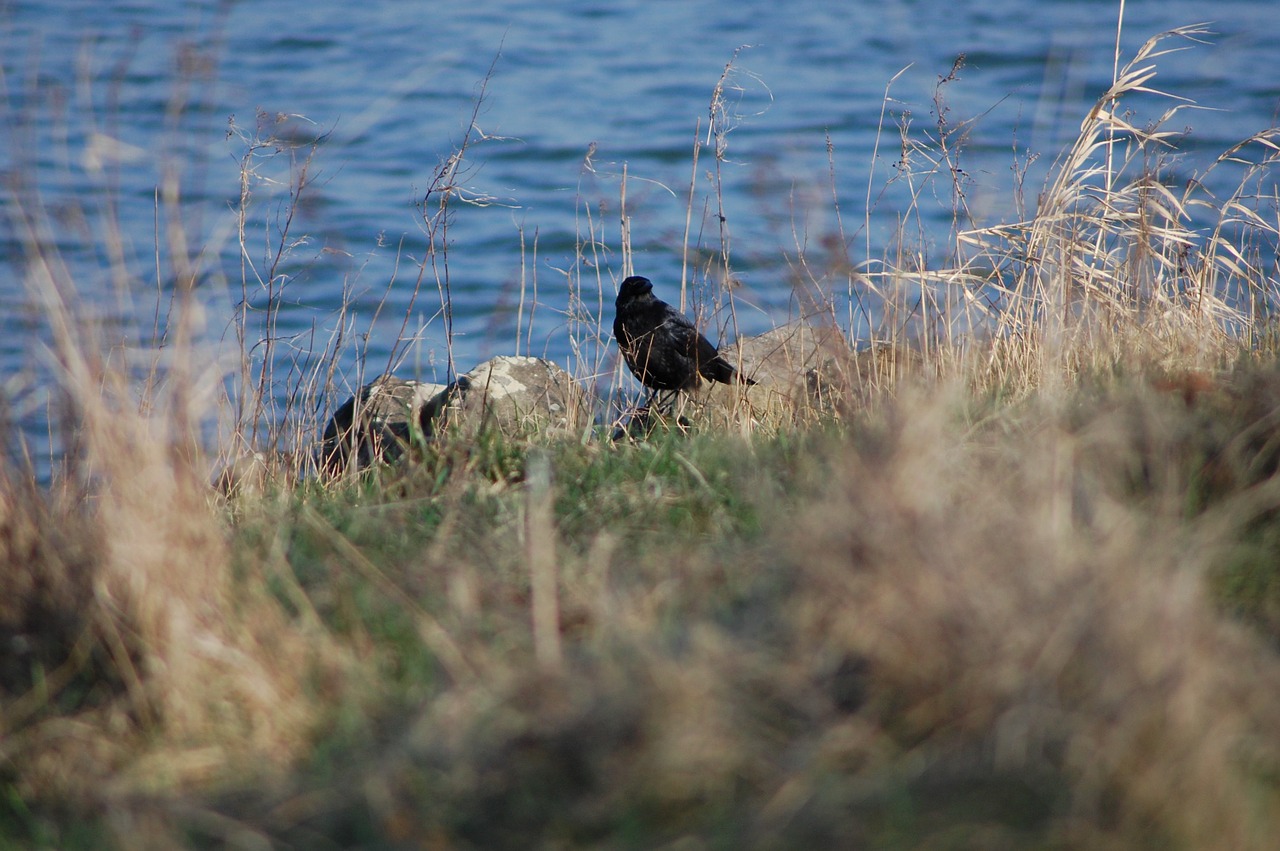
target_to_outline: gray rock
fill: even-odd
[[[520,437],[532,432],[576,434],[592,420],[592,409],[586,394],[565,370],[545,359],[519,356],[500,356],[484,363],[459,378],[422,408],[421,429],[429,439],[442,434],[473,437],[484,428],[492,428],[507,436]]]
[[[921,360],[918,352],[901,346],[879,344],[855,351],[841,330],[831,325],[820,326],[796,321],[757,336],[743,338],[721,349],[724,357],[759,383],[757,388],[751,388],[748,397],[754,404],[774,397],[797,411],[805,409],[828,412],[868,399],[876,390],[894,386],[902,377],[920,372]]]
[[[351,469],[363,469],[379,461],[391,462],[399,459],[414,440],[423,438],[417,427],[424,405],[447,389],[442,385],[400,379],[390,376],[383,376],[366,385],[337,409],[326,426],[322,441],[321,469],[332,475]]]
[[[842,332],[834,327],[794,322],[753,337],[743,337],[721,348],[721,354],[727,361],[756,382],[755,386],[710,387],[700,401],[709,423],[716,424],[728,416],[729,423],[738,420],[744,415],[761,424],[768,422],[780,425],[812,411],[829,411],[835,407],[847,382],[847,371],[854,354]]]
[[[812,375],[840,372],[840,365],[847,362],[851,354],[849,343],[840,330],[832,326],[816,326],[802,322],[793,322],[757,336],[741,338],[723,348],[722,355],[760,385],[770,387],[789,396],[808,387],[812,382]]]

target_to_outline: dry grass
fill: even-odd
[[[771,848],[848,843],[856,847],[1267,848],[1276,830],[1280,660],[1259,635],[1224,617],[1206,584],[1253,519],[1278,505],[1260,454],[1237,439],[1253,422],[1244,392],[1280,385],[1273,368],[1237,391],[1218,390],[1196,403],[1139,385],[1079,396],[1066,416],[1057,401],[973,417],[961,384],[908,391],[844,435],[795,442],[680,438],[606,450],[585,459],[580,448],[553,450],[557,512],[549,518],[544,484],[525,495],[516,469],[494,475],[477,466],[439,491],[435,473],[408,476],[370,510],[337,498],[321,504],[323,534],[290,533],[301,552],[289,561],[322,620],[359,653],[386,700],[378,714],[339,734],[292,779],[210,799],[161,795],[133,804],[157,819],[227,841],[230,829],[287,847],[393,846],[423,839],[452,847],[656,847],[668,842]],[[1186,511],[1206,454],[1246,477],[1219,484],[1201,510]],[[424,655],[425,670],[388,689],[389,673]],[[403,548],[387,549],[386,536],[410,536]],[[547,619],[558,621],[558,639],[546,638]]]
[[[1148,39],[1083,120],[1079,138],[1062,159],[1031,221],[961,232],[960,243],[978,248],[959,273],[990,267],[1005,294],[993,316],[995,345],[989,358],[989,381],[1035,387],[1052,378],[1070,377],[1123,362],[1201,370],[1232,359],[1244,341],[1257,337],[1274,295],[1261,245],[1272,243],[1280,233],[1263,213],[1275,194],[1256,183],[1276,162],[1280,130],[1266,130],[1223,153],[1209,169],[1243,166],[1238,190],[1223,200],[1212,197],[1203,187],[1203,175],[1180,188],[1165,174],[1180,134],[1167,127],[1191,103],[1175,102],[1148,128],[1129,125],[1123,105],[1124,98],[1144,93],[1176,99],[1151,88],[1158,58],[1181,47],[1167,47],[1169,40],[1195,40],[1207,32],[1201,27],[1186,27]],[[1251,235],[1240,241],[1241,227]]]
[[[72,807],[92,807],[119,794],[207,782],[232,768],[249,774],[278,771],[310,743],[319,714],[310,681],[342,658],[342,651],[291,622],[265,589],[262,565],[234,574],[226,524],[213,505],[207,463],[194,439],[201,376],[191,376],[180,362],[140,409],[128,380],[70,328],[79,327],[61,299],[48,300],[49,317],[59,330],[58,353],[76,442],[58,490],[44,493],[25,483],[18,470],[8,470],[2,503],[9,545],[1,574],[6,584],[5,642],[14,654],[5,683],[4,756],[20,795],[51,796]],[[50,265],[32,264],[32,287],[46,293],[67,293]]]
[[[1063,774],[1069,781],[1060,831],[1072,847],[1096,847],[1107,836],[1125,846],[1142,843],[1146,834],[1164,835],[1172,847],[1264,847],[1275,830],[1275,789],[1267,779],[1278,722],[1275,654],[1219,617],[1206,597],[1204,578],[1222,556],[1220,537],[1184,517],[1185,482],[1162,480],[1136,505],[1122,499],[1115,471],[1143,464],[1177,466],[1179,416],[1164,399],[1138,398],[1129,411],[1091,410],[1078,432],[1035,411],[1017,425],[1018,434],[991,428],[974,440],[947,417],[947,405],[905,402],[876,452],[842,458],[832,491],[801,525],[809,590],[802,605],[813,643],[831,653],[855,654],[869,665],[870,704],[891,712],[886,719],[932,772],[958,774],[941,782],[963,785],[965,778],[1009,770],[1018,775]]]

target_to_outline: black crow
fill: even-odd
[[[729,384],[735,381],[749,385],[757,383],[743,376],[719,354],[715,346],[700,334],[692,322],[670,305],[654,296],[652,282],[645,277],[631,276],[623,281],[616,300],[616,315],[613,331],[621,352],[632,373],[651,391],[650,400],[660,391],[673,392],[696,389],[703,379]]]

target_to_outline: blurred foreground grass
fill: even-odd
[[[1279,490],[1280,368],[1252,362],[1214,376],[1114,376],[1012,403],[979,401],[957,384],[909,385],[839,424],[754,439],[673,431],[636,443],[517,444],[491,439],[445,449],[409,466],[328,488],[311,485],[204,509],[205,538],[170,503],[152,502],[148,522],[170,545],[160,578],[139,579],[139,551],[130,549],[130,591],[113,582],[109,536],[76,529],[77,511],[40,498],[7,504],[5,572],[5,637],[28,664],[6,664],[2,844],[8,847],[487,848],[504,847],[1267,848],[1280,825]],[[559,653],[549,661],[536,648],[530,569],[534,537],[552,548]],[[529,456],[549,459],[553,511],[547,529],[530,526]],[[25,633],[10,620],[20,602],[28,606]]]

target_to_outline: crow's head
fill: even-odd
[[[639,276],[632,276],[627,278],[622,282],[617,299],[618,303],[645,296],[651,293],[653,288],[652,282],[647,278]]]

